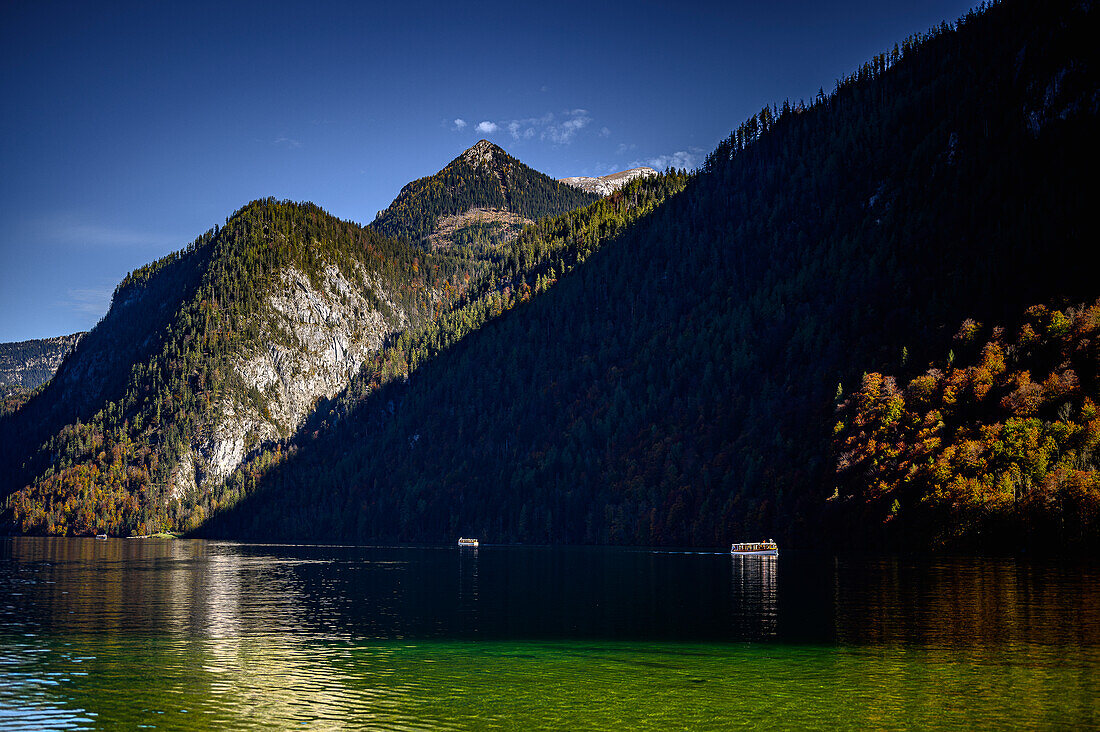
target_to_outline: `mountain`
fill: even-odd
[[[492,143],[482,139],[456,158],[436,174],[407,183],[387,209],[380,211],[371,226],[387,236],[406,239],[433,250],[448,247],[491,247],[514,236],[526,225],[539,218],[561,214],[592,202],[594,196],[559,182],[523,164]]]
[[[592,194],[603,196],[617,190],[630,181],[639,177],[656,175],[657,171],[648,167],[638,167],[598,177],[571,177],[560,179],[561,182]]]
[[[32,389],[49,380],[66,354],[79,342],[84,333],[78,333],[70,335],[10,343],[0,343],[0,387],[17,386]]]
[[[356,224],[338,220],[313,205],[267,199],[253,202],[182,250],[129,274],[116,288],[108,314],[68,354],[47,386],[17,411],[0,419],[0,449],[6,505],[5,522],[23,531],[51,533],[145,533],[198,526],[226,498],[223,479],[246,457],[292,434],[318,403],[344,390],[365,360],[394,334],[424,320],[460,294],[470,271],[452,257],[431,255]]]
[[[373,390],[353,388],[292,442],[293,456],[269,470],[251,470],[247,498],[206,525],[205,535],[271,539],[450,542],[457,534],[501,541],[721,546],[734,539],[773,536],[789,547],[975,547],[988,551],[1059,547],[1096,548],[1096,512],[1058,521],[1056,504],[1034,503],[1047,519],[1006,546],[996,542],[982,518],[1006,486],[967,499],[980,508],[969,523],[903,505],[890,516],[873,512],[837,477],[836,408],[860,387],[864,373],[896,373],[905,380],[951,358],[952,334],[965,318],[1015,329],[1027,307],[1040,303],[1092,301],[1098,288],[1090,266],[1097,149],[1093,141],[1099,106],[1094,4],[1006,0],[898,44],[811,102],[762,108],[719,145],[684,189],[624,225],[600,231],[598,210],[562,225],[562,244],[584,240],[588,252],[564,273],[553,263],[554,285],[479,320],[439,324],[432,349],[416,338],[394,346],[374,367]],[[645,189],[646,177],[605,199],[613,207]],[[1009,502],[996,521],[1021,528],[1028,519]],[[968,483],[946,481],[941,500],[960,501]],[[1076,453],[1077,470],[1096,473],[1096,453]],[[415,363],[404,380],[382,374],[390,363]],[[528,249],[516,240],[509,256],[522,263]]]

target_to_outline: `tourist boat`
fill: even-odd
[[[475,538],[461,538],[461,536],[458,540],[458,546],[463,547],[473,547],[475,548],[479,546],[479,540]]]
[[[772,540],[768,540],[763,542],[747,543],[736,543],[731,545],[731,554],[736,555],[778,556],[778,545]]]
[[[106,540],[107,538],[107,534],[103,533],[102,534],[98,534],[96,535],[96,539],[102,540]]]

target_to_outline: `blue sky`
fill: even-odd
[[[29,2],[5,0],[0,15],[0,341],[24,340],[90,329],[106,311],[114,286],[128,271],[185,245],[252,199],[268,196],[312,201],[338,216],[368,224],[407,181],[433,173],[483,136],[552,177],[601,174],[637,165],[692,167],[742,120],[766,103],[807,98],[905,36],[964,13],[971,3],[949,0],[900,3],[860,0],[832,3],[803,1],[482,3],[426,2],[367,3]]]

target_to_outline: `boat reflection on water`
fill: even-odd
[[[769,555],[747,555],[733,554],[731,558],[733,616],[741,637],[762,639],[776,637],[778,622],[778,557]]]
[[[478,606],[479,596],[478,547],[464,548],[458,553],[458,594],[456,606],[457,624],[459,631],[463,634],[476,635],[479,625]]]

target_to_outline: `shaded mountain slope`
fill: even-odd
[[[380,212],[371,226],[386,235],[405,239],[432,247],[494,244],[514,236],[524,225],[542,217],[558,215],[592,202],[595,196],[555,180],[523,164],[492,143],[482,139],[434,175],[418,179],[407,184],[387,209]]]
[[[500,261],[492,265],[486,275],[473,281],[448,310],[391,338],[383,350],[368,362],[342,395],[321,405],[289,444],[264,451],[245,463],[229,480],[229,494],[248,497],[238,506],[228,505],[198,532],[202,535],[293,535],[294,527],[323,525],[333,518],[330,512],[347,484],[335,491],[328,478],[344,474],[350,464],[358,464],[362,457],[355,447],[361,441],[367,442],[384,431],[395,416],[406,387],[426,373],[425,366],[446,360],[470,335],[494,326],[496,321],[548,292],[558,281],[593,257],[601,246],[683,190],[688,175],[671,172],[634,183],[591,205],[554,218],[542,219],[502,246]],[[294,488],[274,494],[263,489],[289,475]],[[409,447],[415,446],[419,438],[415,434],[409,437]],[[344,518],[357,520],[354,512]]]
[[[213,535],[273,538],[448,541],[460,534],[505,541],[722,545],[732,539],[772,535],[790,545],[876,542],[880,529],[858,524],[842,537],[822,522],[833,483],[830,435],[835,397],[868,370],[943,357],[956,323],[968,316],[1008,323],[1028,305],[1063,295],[1079,301],[1096,294],[1096,280],[1083,264],[1091,243],[1097,109],[1095,11],[1090,4],[1010,1],[987,8],[877,57],[812,104],[763,109],[719,146],[686,190],[611,240],[551,289],[418,365],[409,377],[359,399],[348,413],[298,440],[293,458],[259,477],[255,494],[209,528]],[[943,528],[926,526],[908,538],[919,547]]]

